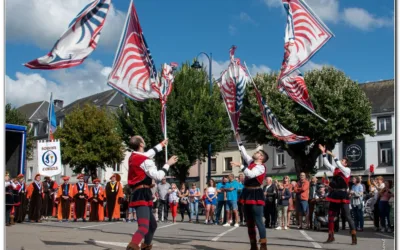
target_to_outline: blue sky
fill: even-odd
[[[234,44],[238,47],[235,55],[248,63],[251,73],[275,71],[279,69],[283,56],[283,42],[286,16],[282,7],[281,0],[249,0],[245,1],[233,0],[229,1],[217,0],[188,1],[180,0],[161,1],[151,0],[136,0],[135,4],[146,39],[158,67],[165,62],[176,62],[181,63],[193,59],[200,51],[211,52],[213,56],[213,74],[217,75],[227,64],[230,46]],[[109,13],[98,47],[82,65],[68,70],[46,71],[30,70],[21,64],[44,55],[50,51],[55,42],[64,31],[71,20],[90,0],[47,0],[35,1],[14,0],[6,2],[6,101],[18,106],[28,102],[48,99],[49,92],[68,103],[78,98],[109,89],[106,84],[106,77],[110,69],[130,1],[126,0],[113,1],[114,8]],[[394,78],[394,28],[393,21],[394,9],[392,0],[353,0],[349,1],[327,0],[305,0],[335,35],[311,60],[304,70],[320,67],[325,64],[331,65],[343,71],[353,79],[362,82]]]

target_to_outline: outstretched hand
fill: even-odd
[[[326,147],[320,144],[319,145],[319,149],[320,149],[322,153],[326,153]]]
[[[175,156],[173,156],[168,160],[167,164],[170,166],[174,165],[178,160],[178,157],[174,155]]]
[[[231,166],[234,167],[239,167],[242,165],[240,163],[236,162],[232,162],[234,161],[230,162]]]

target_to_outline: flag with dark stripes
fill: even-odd
[[[137,101],[142,101],[151,98],[160,98],[157,88],[159,84],[157,80],[157,72],[148,46],[143,34],[139,19],[132,0],[128,12],[126,21],[114,61],[111,73],[108,78],[108,85],[130,98]]]
[[[290,97],[291,99],[310,111],[314,113],[316,111],[315,110],[311,101],[310,98],[307,87],[305,83],[304,78],[300,71],[296,70],[288,76],[285,77],[279,81],[278,86],[279,91],[284,94]]]
[[[231,61],[227,69],[222,72],[220,77],[217,81],[222,96],[231,122],[232,128],[237,133],[239,123],[240,111],[243,105],[243,100],[245,92],[246,86],[250,79],[246,71],[240,63],[240,59],[234,58],[234,53],[236,49],[236,46],[232,46],[230,50],[230,57]]]
[[[270,108],[267,104],[263,99],[258,89],[254,86],[254,90],[256,95],[256,97],[262,116],[264,123],[267,128],[272,134],[275,137],[279,140],[283,140],[284,141],[288,144],[294,144],[304,142],[310,140],[309,137],[305,136],[300,136],[295,134],[288,130],[281,124],[279,122],[276,117],[272,112]]]
[[[67,30],[56,43],[51,51],[46,55],[31,61],[23,65],[29,68],[34,69],[51,70],[64,68],[68,68],[79,65],[95,50],[100,37],[100,33],[102,29],[111,4],[111,0],[95,0],[84,8],[73,20],[70,24]],[[48,21],[51,22],[50,18]]]

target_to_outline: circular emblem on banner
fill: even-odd
[[[57,156],[53,151],[49,150],[47,151],[43,154],[42,159],[43,164],[44,164],[49,167],[53,166],[57,161]]]
[[[353,145],[348,146],[345,153],[347,158],[348,158],[350,162],[356,162],[360,160],[362,156],[362,151],[361,147],[356,144],[351,144]]]

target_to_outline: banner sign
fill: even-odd
[[[61,156],[60,143],[58,139],[53,141],[38,141],[37,145],[38,159],[38,171],[40,175],[47,176],[51,177],[62,173]]]
[[[364,138],[362,139],[358,139],[353,142],[349,145],[343,144],[343,156],[348,158],[351,164],[350,168],[352,169],[350,170],[365,170],[365,140]]]

